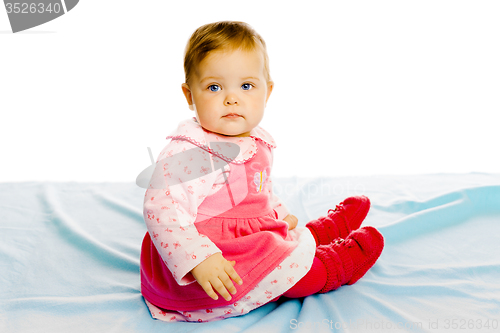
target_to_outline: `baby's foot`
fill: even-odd
[[[323,263],[327,271],[327,281],[320,293],[322,293],[337,289],[342,285],[347,284],[351,285],[358,281],[375,263],[380,256],[384,246],[384,240],[382,235],[373,227],[367,226],[352,232],[346,239],[338,238],[330,244],[318,246],[316,250],[316,255]]]
[[[317,245],[323,245],[328,244],[333,240],[339,237],[345,238],[354,230],[358,229],[365,218],[370,208],[370,200],[365,196],[354,196],[346,199],[334,208],[328,211],[328,216],[319,218],[308,223],[306,225],[311,231],[316,240]]]

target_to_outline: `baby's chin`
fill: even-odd
[[[212,129],[202,126],[206,131],[223,136],[232,137],[248,137],[250,133],[249,131],[247,132],[243,132],[242,130],[230,129]]]
[[[249,136],[249,132],[243,132],[245,133],[238,132],[234,133],[230,132],[223,131],[225,132],[213,132],[215,133],[223,136],[232,137],[247,137]]]

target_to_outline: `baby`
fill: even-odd
[[[271,180],[272,150],[277,146],[271,135],[259,126],[273,88],[265,42],[250,26],[241,22],[218,22],[200,27],[193,33],[186,48],[184,66],[186,77],[181,89],[196,117],[182,122],[170,137],[171,141],[160,154],[144,202],[144,217],[148,230],[143,241],[141,255],[141,291],[154,318],[170,321],[211,321],[244,314],[280,297],[296,298],[334,290],[345,284],[353,284],[371,268],[382,252],[384,243],[382,235],[373,227],[360,227],[370,208],[370,201],[365,196],[347,198],[324,216],[307,223],[305,227],[297,227],[297,219],[273,193]]]

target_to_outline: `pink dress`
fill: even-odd
[[[164,178],[165,184],[147,190],[145,199],[144,212],[148,232],[144,238],[141,254],[141,291],[154,318],[170,321],[209,321],[244,314],[268,302],[284,293],[307,273],[314,259],[315,241],[307,228],[297,228],[289,232],[287,223],[282,220],[288,213],[283,204],[272,194],[271,181],[272,149],[276,146],[271,136],[259,127],[250,132],[250,137],[240,138],[226,137],[205,131],[194,119],[182,122],[174,134],[168,137],[173,141],[161,152],[157,166],[156,177]],[[244,282],[241,286],[236,285],[237,292],[229,302],[220,297],[216,300],[211,299],[188,272],[215,252],[221,252],[227,260],[236,262],[235,269]],[[226,143],[238,144],[239,155],[232,159],[216,148]],[[180,161],[170,158],[179,153],[185,153]],[[204,160],[206,164],[193,163],[198,160]],[[186,174],[177,179],[179,171]],[[169,172],[175,169],[176,173]]]

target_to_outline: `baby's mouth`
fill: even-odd
[[[235,119],[243,116],[240,115],[235,113],[230,113],[223,116],[225,118]]]

